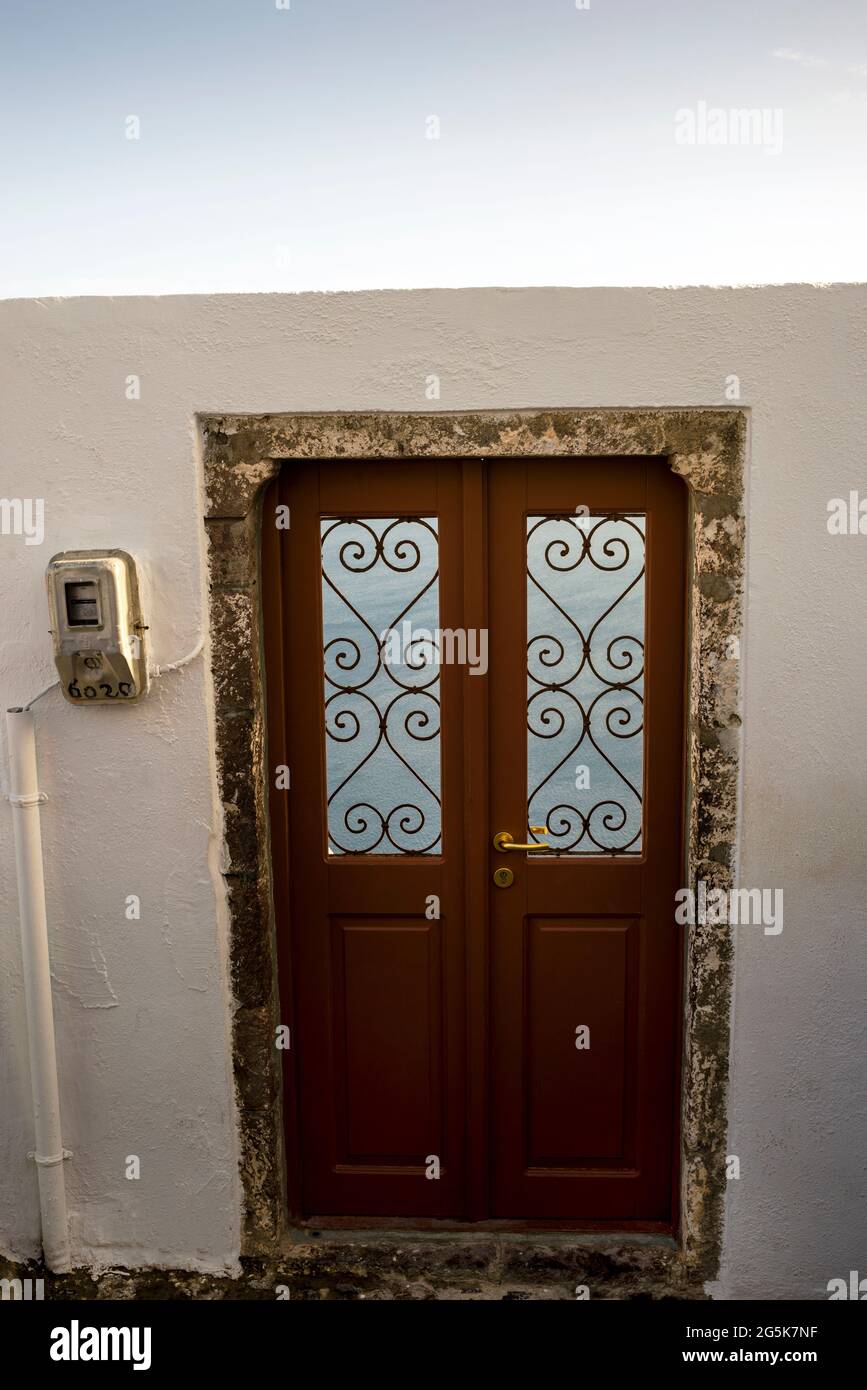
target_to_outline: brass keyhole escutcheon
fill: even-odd
[[[511,886],[514,880],[514,875],[511,869],[505,867],[494,870],[493,879],[496,886],[500,888],[506,888]]]

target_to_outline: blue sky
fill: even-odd
[[[0,154],[5,208],[0,223],[0,296],[330,289],[449,285],[746,283],[867,279],[867,2],[857,0],[591,0],[587,10],[568,0],[296,0],[287,11],[271,0],[0,0]],[[777,137],[742,145],[724,123],[721,143],[677,143],[677,112],[696,113],[750,108],[780,121]],[[139,120],[139,139],[127,139],[130,115]]]

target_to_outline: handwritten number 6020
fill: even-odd
[[[132,690],[132,682],[120,682],[117,691],[108,683],[100,683],[99,688],[106,698],[112,699],[117,698],[128,698]],[[83,693],[76,680],[72,680],[68,685],[67,689],[70,696],[74,699],[79,699],[83,697],[89,699],[94,699],[97,695],[96,689],[92,685],[87,685]]]

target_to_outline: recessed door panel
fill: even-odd
[[[336,1128],[340,1140],[337,1162],[366,1166],[373,1164],[418,1165],[420,1156],[442,1152],[443,1074],[441,1017],[442,983],[440,939],[441,921],[379,917],[338,919],[332,924],[333,1010],[337,1067]]]
[[[624,1161],[635,1132],[627,1129],[627,1067],[634,1064],[634,1030],[638,923],[620,920],[546,917],[529,919],[525,928],[525,974],[527,983],[526,1054],[524,1065],[527,1081],[525,1166],[546,1168]]]

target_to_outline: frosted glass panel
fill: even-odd
[[[644,645],[645,625],[645,516],[599,514],[588,516],[530,516],[527,521],[528,779],[528,824],[547,826],[547,834],[530,832],[529,840],[545,840],[558,854],[639,854],[642,847]]]
[[[367,519],[325,518],[321,522],[324,681],[329,852],[333,854],[428,854],[441,852],[440,689],[436,635],[439,625],[438,544],[436,517]]]

